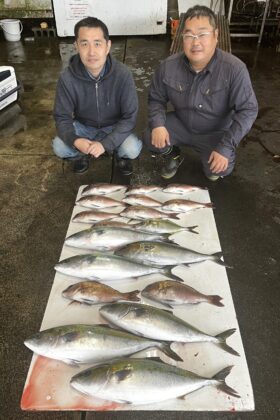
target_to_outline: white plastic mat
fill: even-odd
[[[185,320],[208,334],[215,335],[231,328],[237,328],[236,332],[227,339],[227,343],[240,353],[240,357],[229,354],[213,343],[172,344],[172,348],[183,358],[184,362],[175,362],[156,350],[150,350],[136,355],[160,356],[164,361],[206,377],[211,377],[228,365],[234,365],[225,382],[240,394],[241,398],[234,398],[210,386],[201,389],[188,395],[187,399],[174,399],[161,403],[146,405],[129,405],[100,400],[77,393],[69,384],[71,377],[90,366],[73,367],[58,361],[34,355],[31,362],[20,405],[23,410],[101,410],[128,410],[229,411],[247,411],[254,410],[254,397],[247,364],[226,271],[224,267],[211,261],[206,261],[189,267],[176,267],[174,273],[184,279],[185,283],[205,294],[221,295],[225,307],[219,307],[206,303],[176,307],[173,312],[177,316]],[[61,297],[61,293],[67,286],[82,280],[56,273],[41,327],[41,330],[61,325],[77,323],[93,324],[104,323],[98,312],[99,306],[69,305],[69,301]],[[180,216],[179,224],[183,226],[198,225],[198,234],[183,232],[176,234],[176,240],[179,245],[204,253],[213,253],[221,251],[213,210],[209,208],[203,208]],[[141,290],[147,285],[162,278],[158,275],[149,275],[136,280],[113,281],[106,283],[121,291]],[[208,190],[201,190],[180,196],[160,192],[151,194],[151,197],[164,201],[173,198],[185,198],[202,202],[210,202]],[[79,254],[91,253],[89,251],[63,246],[60,260]],[[75,223],[70,222],[66,236],[89,227],[87,224]],[[75,205],[72,216],[86,209]],[[121,193],[116,193],[109,196],[119,200],[123,198]],[[142,298],[142,303],[151,304],[151,302]],[[77,199],[79,199],[83,185],[79,190]]]

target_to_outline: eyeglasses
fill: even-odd
[[[197,35],[194,35],[187,33],[182,34],[183,40],[186,42],[191,42],[195,40],[195,39],[199,41],[205,41],[214,31],[213,29],[212,31],[204,32]]]

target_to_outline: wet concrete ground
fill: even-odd
[[[173,181],[208,187],[215,206],[215,217],[225,260],[234,267],[228,274],[254,391],[256,410],[251,413],[180,413],[165,412],[79,413],[30,413],[21,411],[19,405],[32,354],[22,343],[26,337],[39,330],[54,276],[53,266],[58,260],[79,185],[92,182],[153,183],[163,184],[159,174],[161,161],[152,159],[148,152],[144,152],[135,164],[135,172],[131,178],[125,178],[112,169],[111,158],[102,158],[91,162],[91,169],[84,175],[74,175],[69,167],[54,156],[51,147],[51,140],[55,133],[52,110],[56,81],[72,50],[70,41],[50,39],[9,43],[0,38],[0,65],[13,65],[24,88],[20,101],[0,112],[0,121],[1,257],[1,361],[0,365],[1,381],[0,417],[7,419],[133,419],[173,419],[208,420],[243,419],[278,420],[280,416],[279,403],[279,312],[280,164],[280,142],[279,138],[280,126],[280,55],[275,49],[262,46],[258,52],[254,41],[235,42],[232,46],[233,53],[240,57],[248,66],[260,106],[259,116],[251,132],[239,147],[237,164],[232,176],[212,184],[204,178],[197,157],[185,150],[185,161]],[[113,54],[133,70],[141,105],[137,128],[139,136],[147,121],[146,98],[150,78],[159,60],[167,56],[170,42],[166,37],[113,38]]]

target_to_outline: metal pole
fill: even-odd
[[[230,4],[228,14],[228,22],[230,23],[232,11],[233,5],[233,0],[230,0]]]
[[[258,44],[260,45],[262,38],[265,22],[268,10],[269,4],[269,0],[266,0],[266,4],[264,13],[261,27],[259,36],[258,40]]]

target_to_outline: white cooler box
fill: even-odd
[[[0,66],[0,110],[7,106],[18,99],[18,92],[20,89],[20,87],[16,79],[14,68],[10,66]]]

